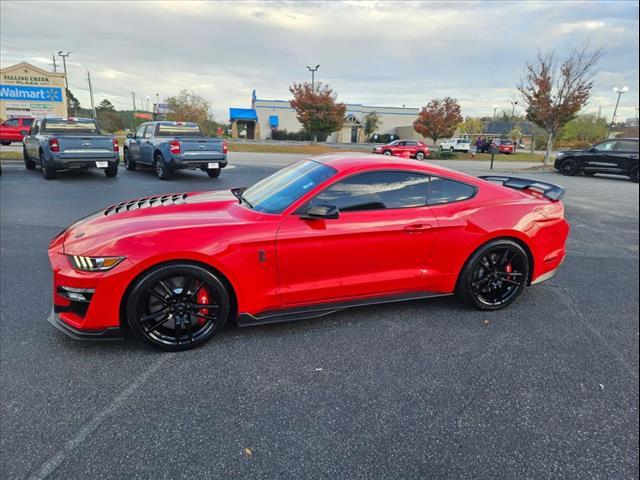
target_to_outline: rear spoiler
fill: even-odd
[[[561,186],[540,181],[514,177],[502,176],[480,176],[479,178],[489,181],[501,182],[503,186],[519,190],[532,189],[541,192],[543,196],[553,201],[559,201],[564,197],[565,191]]]

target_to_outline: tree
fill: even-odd
[[[375,132],[381,124],[381,117],[376,113],[378,112],[373,111],[364,116],[364,132],[367,138],[370,138]]]
[[[330,133],[338,130],[343,126],[346,107],[343,103],[336,103],[337,96],[329,86],[317,81],[314,87],[309,83],[305,82],[300,84],[294,83],[289,89],[294,98],[290,102],[291,107],[295,110],[298,121],[303,125],[304,130],[313,135],[314,142],[317,141],[317,137],[319,133]]]
[[[454,136],[457,127],[463,120],[460,112],[461,108],[456,99],[449,97],[441,99],[435,99],[430,101],[419,113],[418,118],[413,124],[415,131],[428,138],[431,138],[435,144],[438,139]]]
[[[78,115],[78,113],[81,108],[80,102],[72,93],[69,89],[65,89],[66,90],[67,106],[67,110],[70,115],[74,116]]]
[[[527,119],[539,126],[548,134],[546,150],[544,161],[545,165],[549,164],[554,140],[564,125],[573,119],[588,100],[593,86],[596,65],[603,53],[602,49],[591,50],[588,42],[579,47],[573,49],[568,56],[559,66],[553,53],[544,54],[538,53],[536,63],[527,63],[525,78],[518,84],[518,89],[522,96],[526,105]]]
[[[115,112],[116,110],[112,103],[107,99],[103,99],[100,103],[96,108],[96,110],[100,110],[107,111]]]
[[[464,121],[460,123],[458,127],[461,133],[468,134],[468,135],[479,134],[483,133],[484,127],[483,123],[482,118],[466,117]]]
[[[169,109],[167,116],[167,120],[178,121],[187,121],[202,124],[211,119],[210,110],[210,104],[205,98],[186,89],[182,89],[177,95],[166,99]]]
[[[557,137],[556,143],[569,147],[585,147],[603,138],[605,138],[608,132],[608,126],[607,121],[603,118],[599,118],[595,115],[592,114],[588,115],[579,115],[564,126],[559,133]]]
[[[120,114],[116,110],[112,103],[108,100],[104,98],[96,108],[97,121],[101,129],[110,132],[114,132],[118,130],[122,130],[124,127],[124,123]]]

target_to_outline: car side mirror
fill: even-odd
[[[305,220],[328,219],[335,219],[339,218],[339,210],[336,206],[323,204],[319,204],[313,206],[305,213],[301,215],[301,218]]]
[[[588,149],[588,152],[592,153],[596,153],[598,150],[594,147],[592,147]]]
[[[127,139],[131,139],[134,138],[134,135],[130,133],[129,132],[126,136]]]

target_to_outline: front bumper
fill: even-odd
[[[122,331],[119,327],[110,327],[99,330],[80,330],[68,324],[61,319],[57,311],[61,308],[54,306],[47,320],[54,327],[68,336],[77,340],[103,341],[120,340],[123,338]]]

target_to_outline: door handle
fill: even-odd
[[[428,224],[424,223],[426,224],[412,224],[405,226],[403,230],[407,233],[411,234],[412,233],[418,233],[423,232],[432,228],[432,224]]]

